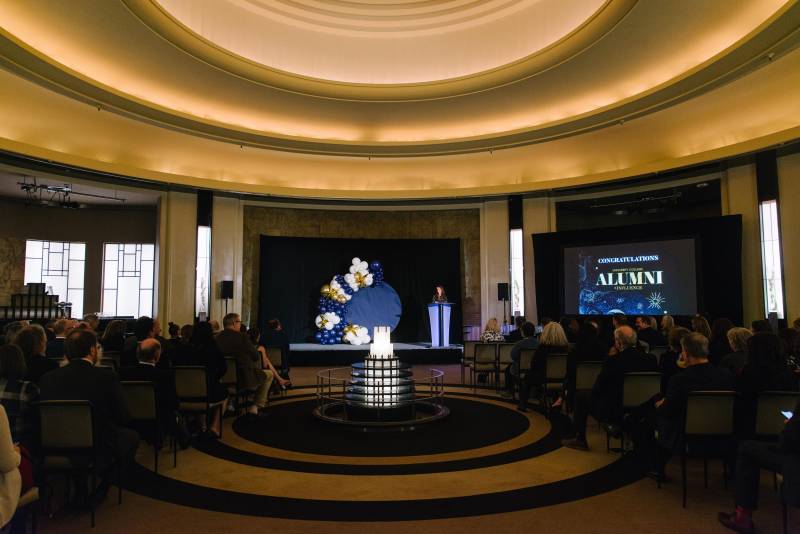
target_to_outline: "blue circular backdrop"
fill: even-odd
[[[402,306],[399,295],[388,283],[384,282],[380,285],[361,289],[355,293],[349,302],[347,314],[347,322],[361,326],[366,327],[370,336],[373,336],[373,326],[389,326],[393,331],[398,324],[402,313]]]

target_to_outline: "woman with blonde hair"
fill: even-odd
[[[490,318],[487,322],[484,330],[480,337],[480,342],[486,343],[499,342],[504,342],[505,339],[501,332],[496,318]]]
[[[550,322],[545,325],[539,338],[539,343],[534,354],[530,370],[527,374],[526,379],[521,382],[518,410],[523,411],[527,411],[527,403],[531,386],[537,386],[544,383],[546,376],[546,371],[547,359],[550,355],[557,354],[562,354],[567,355],[569,351],[569,344],[563,328],[558,322]]]
[[[675,327],[675,323],[674,318],[670,315],[665,315],[661,317],[660,325],[660,329],[665,339],[668,339],[670,330],[671,330]]]

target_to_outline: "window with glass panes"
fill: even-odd
[[[76,317],[83,317],[85,257],[87,244],[78,242],[32,240],[26,240],[25,270],[24,283],[44,283],[48,294],[59,296],[59,301],[71,303],[71,316]]]
[[[102,298],[102,314],[108,316],[151,316],[153,309],[155,250],[155,244],[105,243],[104,248]]]

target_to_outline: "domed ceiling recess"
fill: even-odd
[[[0,3],[0,111],[0,149],[35,157],[152,180],[253,193],[326,198],[426,198],[496,194],[582,184],[674,168],[788,142],[800,138],[800,4],[793,0],[673,0],[666,2],[627,0],[170,0],[69,1],[29,0]]]

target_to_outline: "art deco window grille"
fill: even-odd
[[[83,317],[85,257],[87,244],[78,242],[32,240],[26,240],[25,270],[24,283],[44,283],[49,294],[58,295],[60,301],[72,303],[71,312],[73,317]]]
[[[104,248],[102,302],[102,313],[107,316],[152,316],[153,306],[154,284],[155,244],[105,243]]]

